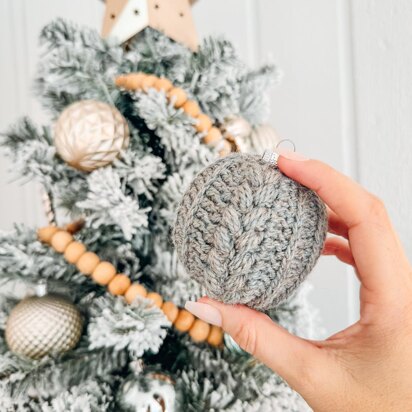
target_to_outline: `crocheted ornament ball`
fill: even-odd
[[[258,155],[235,154],[217,161],[202,171],[194,180],[185,194],[178,209],[173,235],[173,239],[179,257],[190,276],[197,280],[205,289],[208,296],[229,304],[242,304],[263,311],[276,307],[293,293],[313,268],[321,253],[327,232],[327,214],[325,206],[316,193],[285,176],[278,169],[263,161]]]

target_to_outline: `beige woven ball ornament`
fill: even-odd
[[[89,172],[101,167],[111,164],[119,155],[123,151],[128,147],[130,137],[127,121],[115,107],[103,102],[91,100],[85,100],[74,103],[66,108],[61,114],[56,123],[54,133],[54,143],[57,151],[61,158],[73,167],[82,171]]]
[[[53,294],[48,294],[42,287],[37,291],[37,295],[25,298],[14,307],[10,314],[6,324],[5,336],[7,344],[10,350],[16,354],[35,359],[39,359],[51,354],[60,354],[74,348],[80,340],[83,326],[83,320],[79,311],[69,300],[62,296]]]

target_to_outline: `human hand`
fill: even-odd
[[[283,173],[317,192],[329,208],[329,232],[339,236],[327,238],[323,253],[327,255],[334,255],[342,261],[353,266],[361,283],[360,296],[360,321],[324,341],[310,341],[292,335],[263,314],[244,306],[236,305],[226,305],[205,297],[196,302],[187,302],[186,308],[200,318],[222,327],[244,349],[284,378],[292,388],[299,392],[313,409],[320,412],[397,411],[412,411],[412,270],[382,202],[347,177],[319,161],[305,159],[295,153],[283,152],[277,164]]]

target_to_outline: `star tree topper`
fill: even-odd
[[[102,36],[105,38],[115,38],[121,44],[129,40],[147,27],[151,27],[164,33],[169,37],[174,40],[185,45],[194,51],[198,50],[198,41],[194,22],[191,11],[191,5],[197,0],[106,0],[106,10],[103,23]]]

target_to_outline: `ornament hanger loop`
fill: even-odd
[[[277,145],[275,146],[275,150],[273,151],[269,150],[265,150],[262,157],[263,161],[267,162],[268,163],[272,166],[277,167],[278,163],[279,154],[277,151],[281,145],[285,143],[289,143],[292,147],[294,152],[296,151],[296,147],[293,141],[289,139],[284,139],[280,141],[279,141]]]
[[[279,141],[275,148],[278,149],[281,145],[285,143],[289,143],[292,147],[293,152],[297,151],[296,150],[296,146],[294,142],[292,140],[288,139],[283,139]]]

